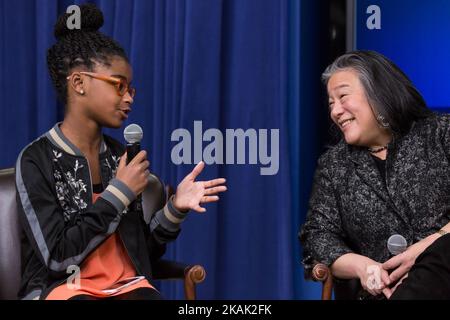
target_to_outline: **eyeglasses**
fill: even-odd
[[[116,87],[117,93],[119,96],[123,96],[128,92],[130,95],[133,99],[136,93],[136,89],[132,87],[128,84],[127,80],[120,78],[108,76],[96,73],[90,72],[79,72],[77,73],[83,74],[96,79],[108,82]],[[74,73],[67,77],[67,81],[68,80],[76,73]]]

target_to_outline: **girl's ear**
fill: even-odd
[[[78,72],[74,72],[71,76],[68,77],[68,88],[70,88],[78,94],[83,95],[85,94],[84,84],[82,75]]]

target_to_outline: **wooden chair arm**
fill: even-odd
[[[316,263],[313,268],[311,274],[311,276],[314,281],[318,281],[322,282],[322,300],[331,300],[332,294],[333,282],[333,278],[331,272],[331,270],[324,264],[320,263]]]
[[[185,298],[188,300],[195,300],[196,296],[196,285],[204,281],[206,276],[206,272],[204,268],[200,265],[190,265],[173,261],[165,260],[161,259],[154,263],[153,276],[154,280],[175,280],[184,279],[184,284]]]
[[[206,272],[204,268],[202,266],[198,265],[194,265],[186,269],[185,274],[184,289],[185,287],[185,296],[187,300],[195,300],[196,298],[196,284],[200,283],[204,281],[206,276]]]

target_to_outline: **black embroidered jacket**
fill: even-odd
[[[408,246],[435,232],[450,221],[450,114],[439,114],[414,123],[409,133],[402,137],[395,137],[388,147],[385,172],[385,177],[382,177],[373,158],[366,149],[348,145],[342,141],[327,151],[320,157],[315,175],[306,221],[302,227],[299,236],[303,248],[304,264],[307,269],[314,260],[330,265],[343,254],[352,252],[366,256],[378,262],[385,262],[390,256],[387,247],[387,239],[394,234],[402,234],[407,240]]]
[[[170,200],[164,208],[154,214],[148,225],[141,214],[127,210],[127,206],[137,197],[124,183],[114,178],[120,157],[124,152],[124,146],[117,141],[104,135],[99,156],[102,183],[105,188],[95,203],[91,203],[93,195],[89,165],[87,160],[78,148],[65,137],[57,124],[54,128],[25,148],[19,156],[16,166],[16,182],[19,217],[22,228],[22,283],[18,296],[25,299],[44,298],[53,288],[67,279],[71,273],[66,272],[70,266],[79,266],[88,255],[110,235],[117,231],[132,262],[138,275],[142,275],[151,281],[152,273],[152,261],[160,257],[164,252],[166,243],[175,239],[179,233],[179,224],[187,214],[176,211]]]

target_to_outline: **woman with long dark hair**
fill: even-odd
[[[434,114],[427,107],[424,100],[408,78],[395,64],[379,53],[368,51],[358,51],[345,54],[332,63],[322,75],[328,92],[330,117],[342,134],[342,140],[319,158],[310,200],[308,216],[299,236],[304,248],[304,263],[322,262],[331,267],[333,276],[342,279],[359,279],[364,290],[375,297],[383,293],[387,297],[401,298],[406,297],[450,297],[450,269],[441,262],[450,260],[449,254],[442,250],[444,240],[448,245],[450,236],[441,237],[450,231],[450,114]],[[396,234],[402,235],[406,240],[408,247],[404,252],[394,257],[389,254],[387,243],[389,237]],[[447,268],[447,279],[435,279],[431,273]],[[431,256],[441,260],[440,264],[429,260]],[[430,265],[440,265],[428,272]],[[372,281],[375,275],[379,281],[374,285]]]

